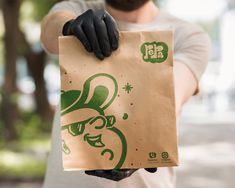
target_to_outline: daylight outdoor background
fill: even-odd
[[[58,61],[56,56],[49,56],[43,51],[39,41],[40,31],[40,21],[54,3],[60,0],[0,0],[0,120],[0,188],[37,188],[41,187],[46,167],[46,161],[50,147],[50,134],[53,115],[56,106],[59,100],[60,86]],[[199,24],[207,31],[211,38],[212,44],[212,51],[208,68],[200,83],[201,87],[199,95],[192,98],[184,107],[178,128],[179,136],[180,167],[176,168],[177,172],[177,188],[234,188],[235,158],[235,56],[233,51],[235,42],[235,0],[159,0],[161,7],[177,17]]]

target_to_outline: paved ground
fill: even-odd
[[[231,123],[216,122],[207,124],[199,123],[195,124],[191,124],[187,121],[186,123],[180,123],[179,127],[180,143],[180,153],[181,165],[177,169],[177,188],[233,188],[235,183],[235,177],[234,179],[235,169],[235,124]],[[41,188],[41,182],[36,182],[10,183],[12,182],[4,183],[0,183],[0,188]]]

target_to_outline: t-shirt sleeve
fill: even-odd
[[[210,40],[207,33],[204,32],[201,28],[197,26],[192,24],[188,23],[184,24],[175,31],[175,42],[174,61],[178,62],[183,63],[190,69],[198,82],[199,82],[202,75],[207,67],[209,54],[211,45]]]
[[[68,0],[70,1],[66,1],[60,2],[58,3],[53,6],[49,13],[52,13],[58,11],[70,11],[74,13],[75,15],[79,15],[86,11],[86,10],[91,9],[95,10],[99,9],[103,9],[104,8],[104,4],[103,1],[99,0],[94,1],[96,0],[86,2],[83,0]]]

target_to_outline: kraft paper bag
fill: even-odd
[[[172,32],[168,31],[160,31],[156,32],[126,32],[120,33],[120,46],[111,56],[102,61],[98,60],[93,54],[87,52],[76,37],[59,37],[59,54],[61,74],[61,128],[63,159],[63,166],[65,170],[85,170],[108,169],[143,168],[176,166],[178,162],[175,109],[174,98]]]

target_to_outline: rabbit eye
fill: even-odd
[[[107,128],[112,127],[116,122],[116,117],[112,115],[110,116],[106,116],[107,122]]]
[[[91,119],[95,118],[93,117],[90,118],[84,121],[78,122],[77,122],[64,126],[65,127],[61,129],[63,130],[67,128],[69,133],[74,136],[76,136],[80,135],[84,133],[85,127]]]

